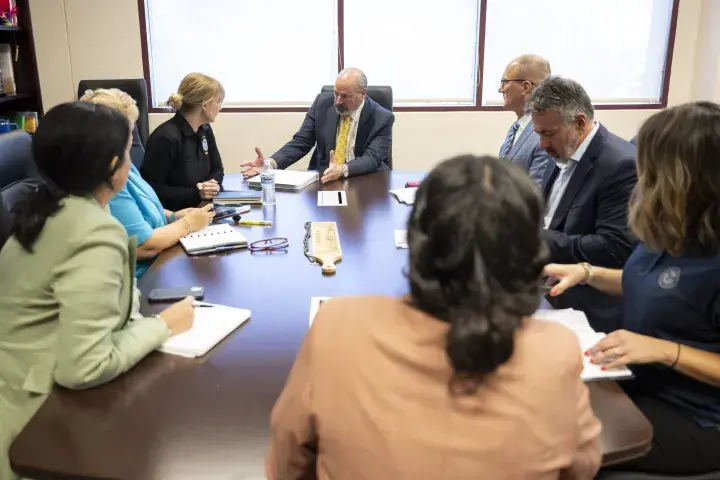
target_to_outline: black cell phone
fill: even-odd
[[[204,287],[200,286],[191,286],[189,287],[165,288],[159,288],[151,290],[147,300],[150,302],[172,302],[181,300],[188,296],[192,296],[197,300],[202,300],[204,297]]]
[[[215,221],[223,219],[237,215],[241,215],[252,210],[250,206],[241,206],[243,207],[231,208],[221,208],[215,209],[215,215],[212,220]]]

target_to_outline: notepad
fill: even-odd
[[[158,350],[162,352],[191,358],[203,356],[211,349],[250,318],[251,311],[220,305],[214,305],[210,307],[194,307],[194,321],[192,327],[186,332],[173,336],[164,343]]]
[[[219,224],[210,226],[181,238],[180,243],[189,255],[195,255],[218,252],[242,248],[246,248],[248,244],[247,240],[243,235],[228,224]]]
[[[314,171],[275,170],[275,187],[277,190],[294,191],[298,191],[308,186],[313,183],[318,181],[319,177],[318,172]],[[262,189],[260,175],[258,175],[248,180],[248,184],[251,188]]]
[[[409,247],[407,240],[407,230],[395,230],[394,233],[395,242],[396,248],[404,249],[408,249]]]
[[[319,309],[323,302],[330,299],[332,297],[312,297],[311,300],[310,310],[309,317],[309,326],[312,326],[315,317]]]
[[[593,346],[606,335],[605,333],[597,332],[590,326],[586,316],[582,311],[571,309],[563,309],[557,310],[548,309],[544,310],[538,310],[532,317],[560,324],[571,330],[576,336],[579,342],[583,363],[583,369],[581,375],[581,379],[586,382],[590,381],[616,379],[615,380],[631,378],[633,375],[631,370],[626,367],[610,370],[602,370],[602,365],[594,364],[590,362],[590,357],[585,356],[582,352],[586,351]]]
[[[404,203],[409,205],[413,205],[414,203],[417,188],[404,188],[402,189],[398,189],[390,190],[390,193],[396,197],[399,202]]]
[[[213,204],[225,206],[232,205],[257,205],[261,204],[262,196],[262,192],[254,191],[220,191],[212,200]]]

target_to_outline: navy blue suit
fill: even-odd
[[[338,123],[340,116],[336,111],[334,105],[334,93],[320,93],[311,106],[299,130],[292,139],[272,156],[279,169],[285,169],[299,160],[315,147],[308,169],[322,172],[329,167],[329,152],[335,149]],[[360,116],[354,151],[355,159],[347,163],[349,175],[357,175],[374,172],[381,169],[387,169],[386,162],[392,146],[392,128],[395,116],[367,96]]]
[[[578,163],[545,234],[550,250],[551,262],[567,264],[585,262],[595,266],[622,268],[636,246],[636,240],[630,232],[628,225],[628,207],[631,193],[636,183],[635,147],[625,140],[609,132],[604,126],[600,125],[598,130],[581,159]],[[608,295],[586,286],[576,286],[561,296],[549,299],[554,308],[573,308],[585,311],[592,326],[598,331],[609,332],[620,328],[622,323],[622,298]],[[544,186],[544,192],[547,199],[559,170],[556,165],[551,165],[547,170]]]
[[[595,266],[621,268],[634,249],[636,242],[628,228],[628,206],[631,193],[636,183],[635,147],[625,140],[609,132],[602,124],[575,169],[545,234],[551,251],[551,261],[557,263],[572,263],[587,262]],[[543,184],[546,201],[551,191],[553,183],[560,170],[555,164],[547,169]]]

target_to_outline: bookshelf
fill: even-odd
[[[15,112],[34,111],[41,115],[43,111],[33,33],[29,4],[29,0],[14,0],[18,11],[18,26],[0,26],[0,45],[9,45],[16,89],[15,93],[5,91],[8,95],[0,97],[0,117],[12,116]]]

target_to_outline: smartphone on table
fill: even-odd
[[[238,207],[229,208],[225,207],[215,208],[215,216],[213,217],[213,221],[216,221],[235,216],[238,216],[247,213],[251,211],[251,207],[249,205]]]
[[[202,300],[204,297],[204,287],[200,286],[191,286],[187,287],[163,288],[152,289],[148,296],[148,302],[173,302],[182,300],[186,297],[191,296],[198,300]]]

